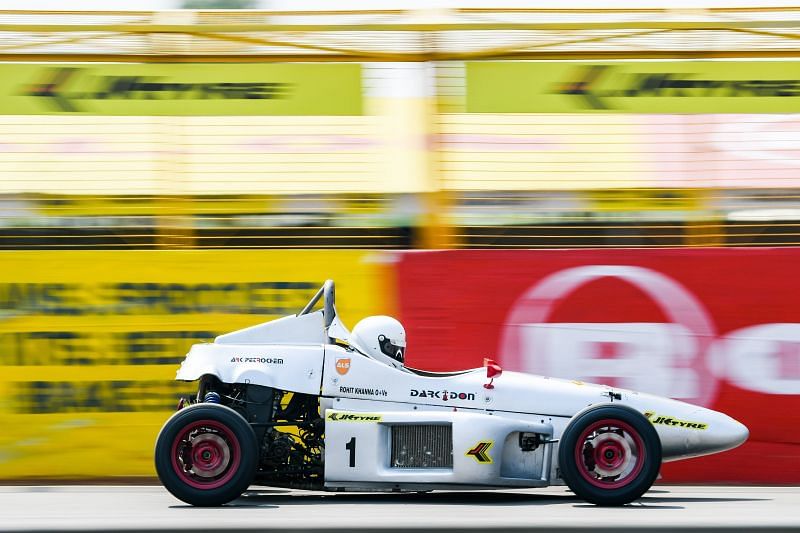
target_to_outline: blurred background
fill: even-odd
[[[153,477],[152,445],[163,420],[194,387],[171,379],[190,344],[299,310],[326,278],[336,279],[339,311],[350,327],[367,314],[396,314],[409,330],[409,365],[436,371],[480,365],[485,356],[495,356],[506,368],[606,383],[676,397],[725,411],[751,427],[750,443],[732,453],[665,466],[665,481],[800,482],[800,281],[800,117],[800,7],[776,4],[770,7],[619,4],[605,9],[574,3],[566,7],[480,7],[471,3],[414,5],[225,1],[147,2],[145,11],[67,11],[59,2],[39,0],[23,10],[0,6],[0,318],[0,481]]]

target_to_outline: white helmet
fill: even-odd
[[[392,317],[379,315],[364,318],[353,328],[349,341],[360,351],[373,358],[396,368],[402,368],[404,360],[406,341],[405,331],[401,323]]]

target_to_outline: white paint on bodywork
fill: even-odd
[[[176,380],[193,381],[205,375],[212,375],[227,383],[246,383],[276,388],[294,392],[318,395],[322,378],[323,344],[298,345],[220,344],[194,344],[177,373]]]
[[[430,408],[467,409],[513,419],[527,419],[543,415],[568,419],[588,406],[606,403],[628,405],[642,413],[653,412],[660,415],[707,424],[707,428],[702,430],[663,425],[655,426],[661,440],[665,460],[709,454],[738,446],[747,436],[746,428],[726,415],[675,400],[621,389],[513,372],[505,372],[494,380],[494,389],[483,388],[487,382],[485,370],[480,368],[454,375],[430,377],[404,372],[371,359],[355,351],[332,345],[316,345],[198,344],[193,347],[177,373],[178,380],[194,381],[208,373],[227,383],[248,383],[316,395],[343,399],[368,400],[378,403],[379,410],[405,412]],[[338,359],[350,359],[346,373],[337,372],[336,365]],[[556,427],[555,438],[559,439],[562,428]]]
[[[323,294],[325,310],[334,314],[327,323],[322,312],[287,317],[220,336],[215,343],[193,345],[177,374],[178,380],[193,381],[210,374],[227,383],[245,383],[320,396],[321,415],[331,409],[365,413],[380,413],[381,423],[346,423],[335,420],[325,428],[326,480],[332,488],[392,488],[399,484],[424,487],[445,486],[531,486],[558,482],[555,446],[549,445],[554,459],[547,468],[546,460],[524,455],[518,444],[519,432],[544,433],[560,440],[571,418],[594,405],[627,405],[641,413],[648,413],[662,443],[664,460],[696,456],[732,448],[746,440],[748,429],[726,415],[675,400],[607,386],[506,371],[489,383],[486,369],[481,368],[439,375],[392,367],[339,344],[327,344],[330,336],[345,341],[350,335],[335,315],[333,283],[328,281],[307,308]],[[453,427],[453,468],[435,472],[428,469],[400,469],[389,466],[391,424],[450,423]],[[605,276],[617,276],[649,286],[648,294],[672,288],[670,284],[641,270],[610,266],[572,271],[568,279],[555,277],[543,296],[562,296],[583,282]],[[492,441],[494,461],[479,463],[465,453],[486,438]],[[689,320],[673,320],[696,333],[710,331],[712,326],[703,322],[702,310],[689,311]],[[550,305],[530,298],[511,314],[532,309],[544,321]],[[351,467],[348,442],[359,437],[359,468]],[[542,296],[533,289],[526,296]],[[672,317],[686,318],[684,310]],[[520,342],[519,333],[508,343]]]
[[[551,452],[551,446],[542,446],[536,453],[540,459],[531,463],[539,469],[523,472],[508,464],[506,471],[514,476],[502,477],[507,436],[517,432],[548,434],[552,432],[551,426],[508,416],[498,416],[470,411],[406,411],[375,412],[380,418],[379,422],[336,421],[326,416],[325,480],[327,486],[343,480],[348,482],[465,484],[470,485],[540,486],[548,483],[549,475],[542,476],[542,458]],[[387,459],[390,455],[391,427],[400,424],[451,424],[453,437],[452,468],[392,468]],[[490,462],[479,462],[466,453],[481,442],[491,442],[488,452]],[[513,457],[513,450],[508,450],[508,458]]]
[[[344,341],[348,341],[350,337],[350,332],[344,325],[340,320],[337,313],[334,317],[328,329],[328,336],[333,339],[338,339]]]
[[[192,381],[209,374],[227,383],[245,383],[322,396],[323,407],[331,402],[370,402],[378,412],[414,413],[441,411],[463,412],[502,419],[539,423],[546,417],[553,425],[555,439],[559,439],[568,421],[577,413],[593,405],[615,403],[629,406],[641,413],[648,412],[707,425],[702,430],[663,424],[653,424],[661,440],[665,460],[709,454],[734,447],[747,438],[747,429],[726,415],[668,398],[633,392],[626,389],[506,371],[494,379],[493,387],[487,387],[486,370],[481,368],[437,376],[391,367],[351,349],[327,343],[329,334],[337,338],[349,337],[349,333],[335,315],[327,332],[323,313],[319,311],[304,315],[291,316],[219,336],[214,344],[198,344],[192,347],[177,374],[179,380]],[[578,278],[620,275],[619,268],[580,271]],[[561,283],[555,283],[560,290],[565,290]],[[507,434],[497,438],[507,439]]]
[[[676,426],[654,425],[662,443],[664,461],[712,453],[735,447],[747,437],[746,428],[726,415],[677,400],[617,388],[514,372],[505,372],[493,381],[494,388],[488,390],[482,386],[488,382],[485,369],[480,368],[458,374],[439,377],[428,377],[400,371],[355,352],[336,346],[326,345],[322,394],[326,397],[345,399],[369,400],[376,403],[373,408],[382,411],[397,411],[420,410],[428,407],[450,409],[471,409],[508,417],[544,416],[568,419],[590,406],[599,404],[628,405],[641,413],[650,412],[677,419],[709,424],[705,430],[688,429]],[[344,375],[336,371],[337,359],[349,359],[349,368]],[[560,438],[563,427],[556,427],[556,439]]]

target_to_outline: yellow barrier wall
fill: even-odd
[[[297,312],[327,277],[337,281],[338,310],[350,328],[365,315],[391,311],[392,304],[374,254],[356,251],[209,251],[13,252],[0,252],[0,396],[5,399],[0,406],[0,479],[71,477],[153,476],[152,453],[154,438],[182,395],[192,394],[195,386],[173,381],[179,362],[192,343],[210,340],[218,334]]]

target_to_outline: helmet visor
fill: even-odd
[[[379,338],[379,346],[382,353],[394,359],[399,362],[404,363],[404,348],[405,347],[393,344],[390,339],[382,335]]]

